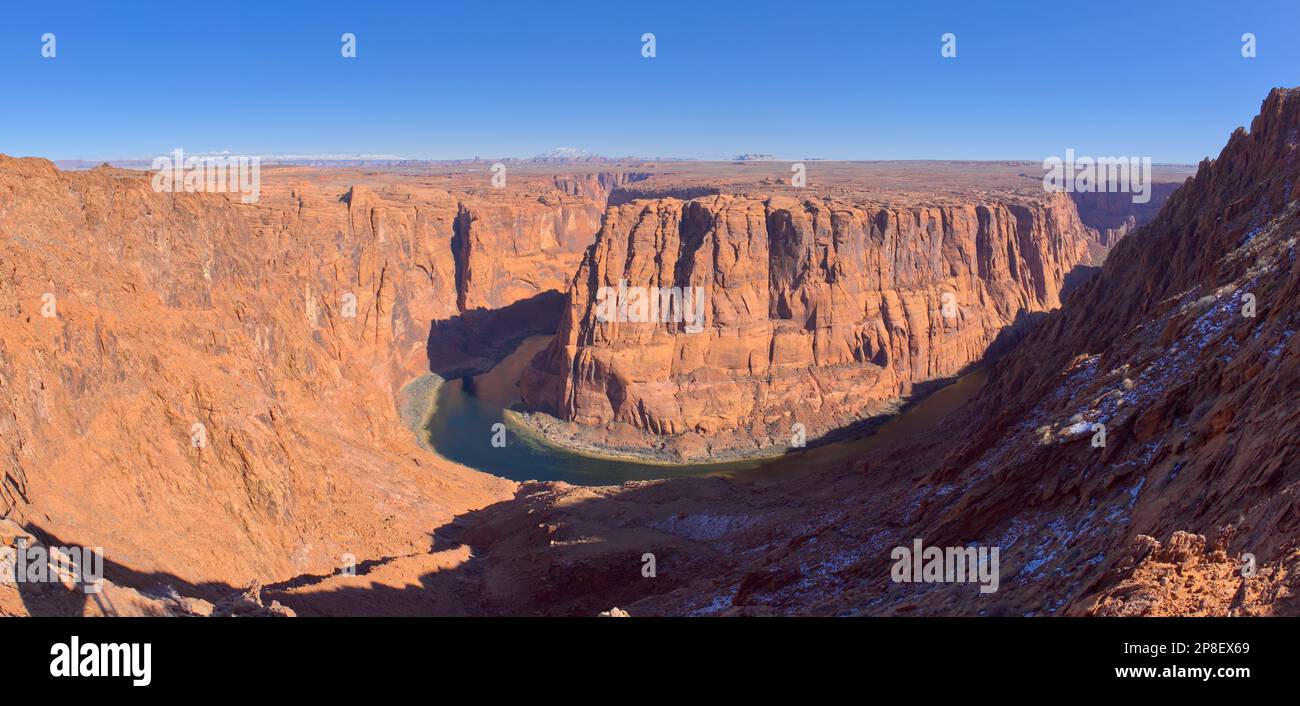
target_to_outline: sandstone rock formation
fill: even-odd
[[[1228,573],[1220,578],[1245,592],[1230,602],[1206,594],[1197,612],[1296,612],[1293,596],[1276,581],[1294,575],[1300,528],[1295,522],[1296,452],[1287,440],[1300,422],[1293,400],[1300,368],[1293,336],[1299,326],[1300,272],[1295,267],[1295,237],[1300,225],[1293,188],[1300,173],[1300,90],[1271,92],[1248,131],[1236,130],[1217,159],[1203,161],[1196,175],[1170,198],[1157,218],[1119,243],[1098,275],[994,369],[984,395],[969,413],[984,422],[932,477],[927,521],[940,533],[990,537],[1014,527],[1021,537],[1023,573],[1009,591],[1037,612],[1056,608],[1049,599],[1034,607],[1031,592],[1054,594],[1069,612],[1117,612],[1116,584],[1141,578],[1141,566],[1126,558],[1125,547],[1139,534],[1180,546],[1179,531],[1201,536],[1199,546],[1218,547],[1215,562],[1237,562],[1248,553],[1259,564],[1255,579]],[[1139,612],[1188,612],[1185,598],[1199,591],[1192,582]],[[1095,425],[1105,425],[1105,447],[1090,443]],[[941,501],[933,494],[943,486],[957,489]],[[1260,596],[1257,589],[1271,581],[1274,587]]]
[[[521,188],[445,190],[403,180],[379,183],[380,190],[364,185],[349,185],[333,179],[318,184],[308,171],[295,183],[289,175],[273,180],[260,205],[259,229],[280,238],[333,233],[339,247],[355,242],[372,242],[393,250],[392,259],[381,261],[362,260],[359,264],[372,278],[379,275],[398,282],[391,305],[395,316],[412,324],[397,324],[398,345],[408,371],[432,370],[441,373],[482,371],[525,335],[551,332],[559,315],[559,298],[584,251],[594,238],[608,193],[596,187],[589,196],[571,197],[542,184],[525,183]],[[622,182],[621,173],[591,176],[598,187],[602,178],[613,187]],[[343,191],[345,209],[333,206],[335,190]],[[278,185],[295,184],[286,194]]]
[[[1156,216],[1166,200],[1180,184],[1176,182],[1156,182],[1151,185],[1151,199],[1145,204],[1133,203],[1131,194],[1123,192],[1070,192],[1070,197],[1075,204],[1082,222],[1098,232],[1097,242],[1104,247],[1112,247],[1128,233],[1149,222]]]
[[[103,547],[115,603],[55,600],[53,612],[172,614],[193,612],[134,590],[166,587],[188,600],[220,602],[255,581],[273,585],[305,575],[328,576],[347,564],[427,552],[430,532],[461,512],[509,497],[515,484],[451,464],[421,449],[413,432],[427,400],[405,398],[406,383],[427,374],[436,355],[444,369],[482,369],[528,331],[553,328],[561,290],[596,231],[608,190],[628,181],[618,173],[588,178],[598,188],[573,197],[555,188],[566,176],[524,177],[512,189],[489,189],[478,176],[450,178],[438,187],[407,175],[284,167],[265,168],[260,201],[244,205],[235,195],[155,193],[146,173],[105,167],[85,172],[59,172],[47,160],[0,157],[0,297],[0,517],[70,545]],[[0,612],[43,612],[47,600],[0,586]]]
[[[534,199],[476,198],[463,201],[456,219],[452,251],[458,264],[457,275],[458,308],[462,311],[473,309],[496,309],[550,290],[563,290],[577,263],[598,229],[604,201],[586,200],[552,195]]]
[[[821,198],[723,196],[634,202],[610,209],[598,238],[577,272],[555,342],[533,362],[521,385],[526,402],[561,419],[601,429],[581,435],[608,450],[662,449],[672,458],[695,459],[788,446],[793,424],[802,424],[809,439],[893,408],[921,382],[954,376],[980,358],[1003,330],[1024,315],[1056,308],[1067,274],[1086,257],[1091,236],[1066,195],[1054,194],[1035,199],[1019,198],[953,205],[915,206],[859,205]],[[694,332],[681,322],[605,321],[597,304],[603,290],[616,290],[622,282],[631,287],[696,289],[705,299],[704,331]]]
[[[569,195],[591,200],[607,201],[615,191],[646,180],[653,176],[651,172],[637,171],[617,171],[613,172],[601,172],[557,175],[552,179],[555,188]]]
[[[454,312],[454,297],[426,296],[441,286],[453,293],[450,259],[440,254],[435,232],[456,213],[454,202],[424,211],[393,208],[358,188],[346,204],[334,193],[271,178],[256,208],[218,194],[155,194],[146,174],[109,169],[62,174],[45,160],[0,158],[0,301],[4,305],[0,350],[0,514],[70,544],[103,548],[112,579],[125,572],[145,583],[211,587],[213,596],[255,580],[273,582],[306,573],[331,573],[350,555],[361,559],[423,551],[429,530],[463,511],[509,496],[513,484],[443,462],[421,451],[395,410],[394,395],[410,378],[428,371],[422,357],[430,318]],[[345,294],[355,295],[356,316],[344,316]]]
[[[480,612],[591,615],[618,605],[633,615],[1300,615],[1300,559],[1295,392],[1300,386],[1300,351],[1293,336],[1299,325],[1300,275],[1294,265],[1300,225],[1294,187],[1300,175],[1300,89],[1273,91],[1248,132],[1235,132],[1222,153],[1172,196],[1157,218],[1120,242],[1099,273],[996,363],[981,394],[950,416],[847,463],[835,463],[792,478],[694,478],[626,484],[619,488],[581,488],[551,483],[522,485],[516,499],[458,518],[445,538],[473,548],[470,562],[424,576],[424,586],[474,586]],[[1001,550],[999,591],[983,595],[970,584],[903,584],[890,581],[891,549],[918,538],[931,546],[996,546]],[[323,585],[314,593],[279,597],[296,610],[337,595],[358,613],[376,609],[364,593],[339,595]],[[645,551],[659,556],[657,578],[642,579],[639,560]],[[1093,423],[1106,425],[1105,446],[1093,445]]]

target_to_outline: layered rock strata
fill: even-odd
[[[799,424],[808,439],[890,411],[920,383],[954,376],[978,360],[1002,331],[1024,316],[1056,308],[1066,276],[1086,257],[1093,233],[1081,223],[1069,198],[1058,194],[1038,198],[906,207],[847,203],[825,198],[721,196],[634,202],[611,208],[569,291],[569,302],[552,345],[532,362],[520,385],[530,406],[576,425],[547,427],[553,437],[616,451],[645,452],[692,461],[787,447]],[[704,301],[699,327],[680,321],[639,322],[635,302],[630,315],[604,316],[600,304],[621,287],[692,291]]]

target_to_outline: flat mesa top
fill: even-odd
[[[318,189],[344,193],[354,186],[364,186],[380,194],[416,196],[426,190],[493,196],[534,196],[559,190],[578,196],[592,196],[594,190],[606,191],[615,186],[623,190],[622,200],[671,196],[687,198],[717,194],[769,195],[824,197],[905,205],[911,203],[941,203],[948,198],[961,202],[973,196],[1001,195],[1034,198],[1043,196],[1045,170],[1041,162],[1013,160],[995,161],[836,161],[823,160],[653,161],[631,159],[559,162],[524,160],[468,160],[452,162],[405,160],[324,160],[264,161],[260,170],[264,189],[307,183]],[[1180,183],[1195,173],[1197,165],[1155,164],[1149,177],[1152,183]],[[148,171],[151,165],[143,160],[109,161],[114,168]],[[78,161],[55,162],[61,169],[76,170],[100,166]],[[504,191],[492,185],[497,163],[504,166]],[[792,179],[799,164],[803,165],[804,188],[792,186]]]
[[[622,186],[632,197],[640,190],[649,198],[665,195],[695,196],[711,193],[813,195],[907,203],[923,195],[946,195],[958,198],[970,195],[996,193],[1042,196],[1045,171],[1041,162],[1017,161],[894,161],[866,162],[820,161],[776,161],[567,163],[561,164],[505,163],[506,187],[523,191],[554,189],[558,179],[582,180],[623,173],[631,177]],[[270,175],[280,171],[309,179],[329,180],[340,177],[351,183],[393,184],[410,180],[452,191],[490,190],[493,162],[478,163],[344,167],[275,166],[268,168]],[[1154,165],[1151,171],[1152,183],[1180,183],[1196,172],[1196,165]],[[791,184],[795,164],[803,164],[806,188],[796,188]]]

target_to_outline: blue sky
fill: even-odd
[[[416,158],[530,156],[562,145],[601,154],[714,158],[755,151],[795,159],[1042,159],[1071,147],[1081,154],[1150,156],[1159,162],[1192,162],[1216,154],[1234,127],[1247,124],[1271,86],[1300,85],[1300,2],[998,2],[707,2],[382,2],[49,2],[6,3],[0,30],[0,152],[14,155],[96,159],[148,156],[180,147],[188,152],[393,154]],[[340,34],[357,35],[357,59],[340,57]],[[940,35],[957,34],[957,58],[940,57]],[[1257,58],[1241,58],[1241,34],[1257,35]],[[57,58],[41,58],[41,34],[57,36]],[[655,33],[657,57],[641,57],[641,35]]]

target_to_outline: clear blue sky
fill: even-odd
[[[0,24],[0,153],[90,159],[152,155],[179,147],[194,152],[395,154],[415,158],[530,156],[562,145],[608,155],[720,157],[755,151],[789,158],[894,159],[1042,159],[1071,147],[1081,154],[1151,156],[1157,161],[1192,162],[1217,153],[1232,128],[1248,123],[1271,86],[1300,84],[1300,1],[1074,2],[816,2],[672,2],[445,1],[251,2],[49,2],[6,2]],[[940,34],[956,33],[958,58],[940,58]],[[340,57],[340,34],[357,34],[358,58]],[[1256,33],[1258,57],[1241,58],[1242,33]],[[57,59],[41,58],[41,34],[57,36]],[[657,57],[641,58],[641,34],[656,33]]]

